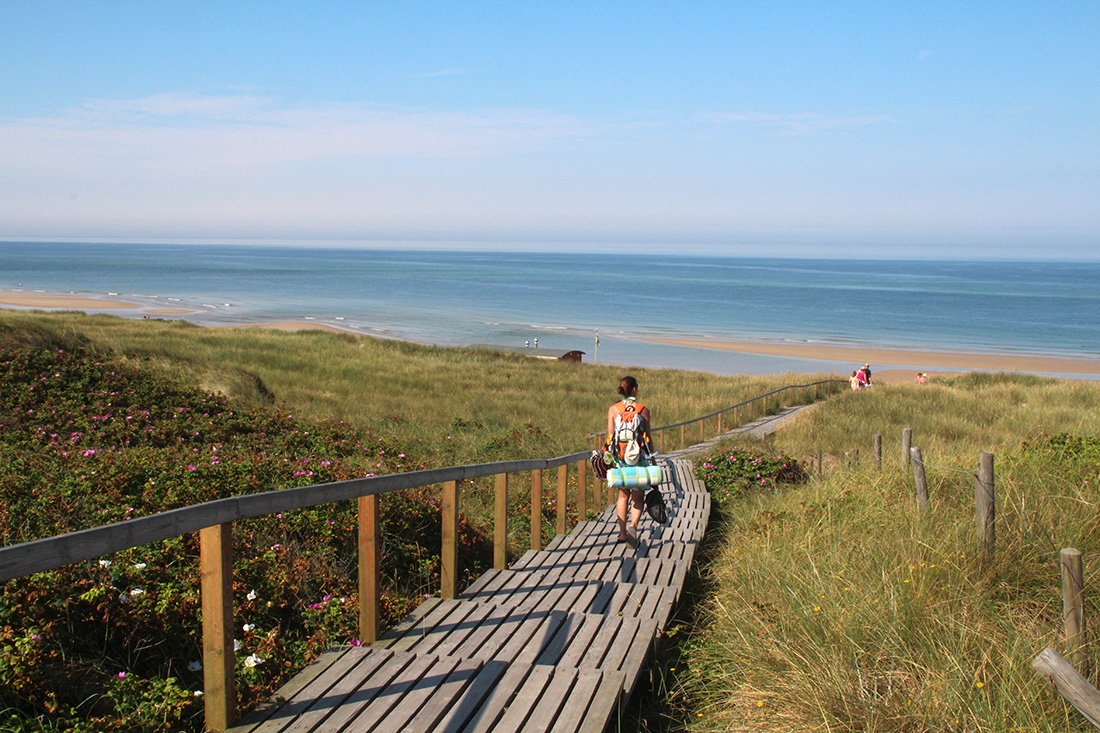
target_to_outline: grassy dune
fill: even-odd
[[[1100,543],[1100,385],[1029,377],[973,374],[936,384],[895,386],[833,397],[761,447],[809,457],[820,450],[833,456],[824,478],[785,492],[750,497],[724,514],[709,539],[715,557],[701,569],[700,601],[680,631],[691,640],[662,662],[659,678],[672,715],[697,731],[1056,731],[1092,729],[1030,669],[1030,660],[1047,645],[1062,648],[1058,549],[1073,546],[1085,552],[1087,568]],[[981,450],[996,454],[997,552],[991,565],[982,563],[974,525],[973,476]],[[911,476],[901,465],[900,437],[903,427],[910,427],[926,461],[931,500],[923,517],[917,511]],[[876,472],[871,462],[872,434],[884,435],[884,469]],[[845,470],[839,457],[860,447],[861,467]],[[1095,595],[1088,587],[1086,616],[1096,617]]]

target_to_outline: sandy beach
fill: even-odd
[[[915,370],[928,370],[930,378],[934,379],[972,370],[1001,370],[1064,375],[1078,375],[1100,378],[1100,359],[1070,359],[1056,356],[964,353],[873,347],[839,346],[683,338],[641,337],[646,341],[671,345],[766,355],[792,357],[835,362],[837,371],[844,374],[866,363],[871,363],[875,382],[882,384],[913,381]],[[73,294],[48,293],[0,292],[0,307],[11,306],[51,309],[136,311],[146,314],[180,315],[195,312],[190,309],[149,307],[127,301]],[[229,328],[265,328],[285,331],[320,330],[343,333],[349,332],[327,324],[308,321],[276,321],[265,323],[223,326]]]
[[[907,350],[877,347],[833,346],[806,344],[772,343],[699,339],[671,339],[648,337],[648,341],[674,345],[768,355],[794,357],[839,362],[853,369],[870,362],[875,382],[912,381],[916,374],[912,369],[881,369],[886,367],[903,365],[922,370],[936,370],[932,377],[974,370],[1000,370],[1042,373],[1100,375],[1100,360],[1070,359],[1053,356],[985,354]]]

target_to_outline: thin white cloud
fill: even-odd
[[[884,115],[875,115],[852,117],[827,117],[813,112],[788,114],[766,113],[748,111],[744,112],[712,113],[703,116],[705,120],[720,124],[749,124],[767,128],[787,134],[810,135],[834,131],[842,129],[883,124],[891,121],[889,117]]]
[[[373,109],[351,106],[292,107],[267,97],[178,93],[127,100],[96,100],[51,118],[0,120],[0,169],[50,175],[86,171],[208,172],[214,170],[259,168],[311,161],[375,158],[470,158],[511,154],[555,140],[589,135],[593,125],[580,118],[546,111],[502,109],[470,113]]]

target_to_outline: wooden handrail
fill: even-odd
[[[88,529],[0,548],[0,582],[57,568],[234,521],[412,488],[499,474],[556,468],[588,459],[590,450],[549,459],[535,459],[455,466],[341,481],[226,498]]]
[[[717,416],[719,417],[728,411],[752,404],[761,399],[765,400],[770,396],[792,389],[799,389],[834,383],[845,383],[847,380],[837,379],[827,379],[811,383],[796,385],[788,385],[764,394],[756,396],[738,403],[697,418],[670,424],[650,429],[652,434],[663,434],[663,431],[675,428],[683,428],[689,425]],[[589,440],[606,437],[606,430],[588,434]]]

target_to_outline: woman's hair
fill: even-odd
[[[638,383],[634,376],[625,376],[621,379],[617,392],[624,397],[630,397],[637,391]]]

